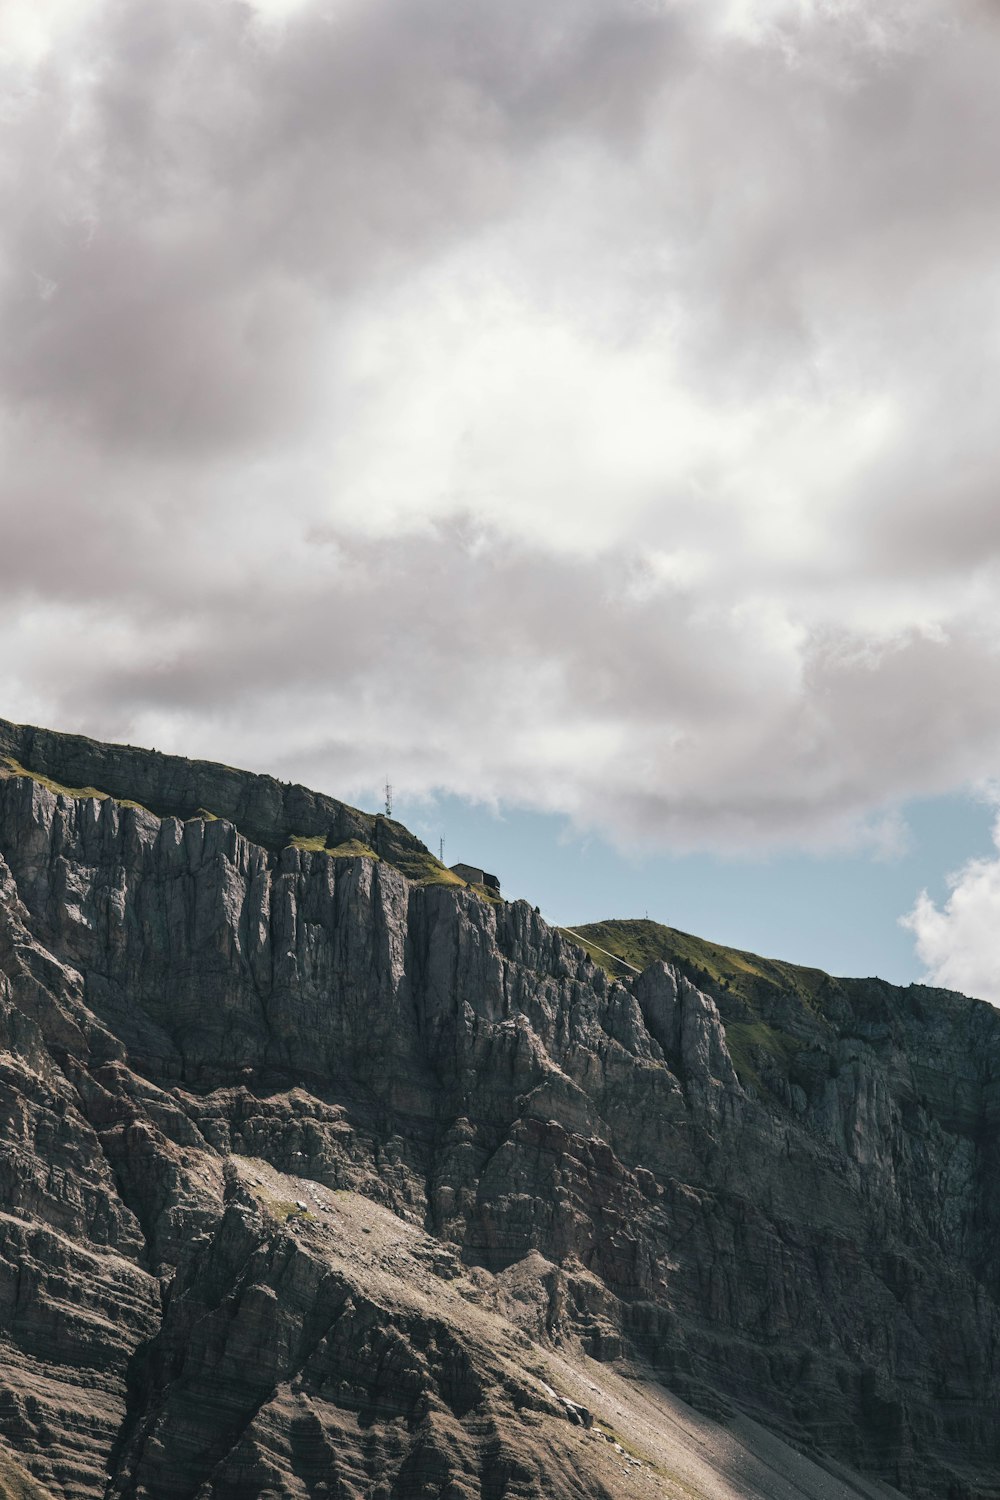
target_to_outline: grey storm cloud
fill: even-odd
[[[415,793],[438,788],[563,811],[620,839],[722,848],[876,838],[885,807],[995,775],[1000,744],[1000,452],[997,437],[1000,192],[1000,28],[988,6],[756,4],[589,0],[471,6],[452,0],[219,3],[149,0],[76,6],[64,0],[28,32],[2,35],[7,119],[0,155],[0,713],[267,766],[346,795],[371,789],[385,769]]]
[[[0,359],[0,376],[10,399],[78,415],[105,441],[193,452],[255,439],[262,425],[294,427],[324,347],[317,328],[363,285],[404,274],[408,266],[511,209],[524,166],[555,137],[579,125],[615,137],[640,113],[644,94],[658,86],[674,29],[612,0],[601,4],[465,8],[438,0],[302,9],[278,32],[262,27],[247,3],[155,2],[99,5],[39,72],[14,122],[21,146],[8,179],[4,220],[12,226]]]

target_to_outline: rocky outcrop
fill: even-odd
[[[84,790],[134,803],[162,817],[225,819],[256,844],[268,850],[279,849],[294,838],[324,842],[332,848],[354,841],[412,874],[423,874],[429,866],[441,868],[418,839],[391,818],[368,814],[303,786],[226,766],[118,744],[104,744],[82,736],[64,734],[0,719],[0,763],[23,768],[39,779],[67,789]]]
[[[824,1000],[775,994],[759,1012],[661,962],[628,983],[610,978],[528,906],[410,880],[390,859],[338,858],[285,841],[309,830],[292,790],[230,770],[6,727],[11,774],[0,776],[0,1333],[0,1438],[54,1495],[246,1496],[264,1494],[511,1496],[616,1493],[594,1434],[525,1372],[546,1353],[647,1372],[718,1420],[758,1419],[805,1450],[834,1456],[911,1495],[983,1500],[1000,1493],[997,1124],[1000,1028],[990,1008],[936,991],[839,982]],[[349,808],[328,842],[377,837]],[[98,788],[108,796],[68,795],[55,787]]]

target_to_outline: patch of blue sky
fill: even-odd
[[[497,810],[452,796],[396,804],[393,812],[437,853],[444,834],[446,863],[469,862],[499,875],[506,896],[526,898],[552,922],[569,925],[609,918],[646,917],[731,946],[845,975],[875,975],[903,985],[923,977],[911,934],[898,925],[923,888],[939,903],[948,895],[947,875],[973,857],[995,855],[990,833],[994,815],[989,806],[967,795],[950,795],[911,802],[899,809],[908,831],[899,853],[888,859],[866,850],[829,853],[783,853],[757,858],[706,853],[625,855],[595,835],[580,836],[564,817],[511,808]]]

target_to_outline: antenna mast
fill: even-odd
[[[386,817],[391,817],[392,813],[392,789],[391,784],[387,777],[385,785],[385,813]]]

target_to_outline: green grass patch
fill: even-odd
[[[611,976],[617,978],[632,972],[633,968],[641,968],[645,965],[639,965],[622,954],[620,963],[611,950],[604,949],[588,937],[584,937],[578,929],[561,927],[556,929],[577,946],[582,947],[595,965],[601,967]]]
[[[307,852],[324,854],[332,858],[366,858],[378,861],[379,857],[371,847],[357,839],[349,839],[335,846],[328,846],[323,835],[306,836],[302,835],[293,835],[288,842],[290,846]]]
[[[366,858],[378,861],[379,857],[371,847],[357,839],[350,839],[326,850],[329,857],[334,858]]]
[[[56,794],[76,799],[96,798],[100,800],[106,800],[109,794],[93,786],[81,787],[71,787],[64,785],[45,775],[28,769],[11,757],[3,757],[7,776],[33,780]]]
[[[74,787],[59,782],[48,776],[25,767],[10,756],[0,757],[0,777],[27,779],[45,787],[55,794],[76,800],[91,799],[114,801],[119,807],[129,807],[146,812],[150,811],[142,804],[129,798],[115,798],[103,790],[94,786]]]
[[[305,1209],[300,1208],[295,1201],[276,1199],[267,1194],[260,1192],[256,1195],[260,1203],[270,1214],[280,1222],[286,1222],[292,1219],[307,1222],[317,1222],[316,1216]]]
[[[332,858],[364,858],[382,861],[397,869],[411,882],[421,885],[437,884],[462,888],[466,883],[427,850],[407,847],[399,842],[381,857],[371,846],[356,838],[349,839],[335,846],[328,846],[323,835],[295,835],[289,841],[292,846],[308,852],[323,853]]]
[[[797,1054],[805,1044],[761,1021],[751,1023],[729,1022],[725,1027],[727,1044],[735,1069],[742,1083],[750,1082],[760,1089],[761,1081],[759,1069],[763,1058],[769,1059],[786,1080],[789,1076]]]
[[[417,849],[395,851],[391,862],[410,880],[419,885],[437,884],[462,888],[466,883],[449,869],[435,856],[428,851]]]
[[[469,887],[477,896],[491,904],[496,905],[503,905],[503,899],[496,890],[481,883],[472,883]]]
[[[288,845],[307,852],[326,853],[326,841],[323,835],[308,836],[300,835],[292,835],[288,841]]]
[[[55,794],[74,799],[92,799],[113,801],[119,806],[132,808],[143,811],[150,811],[142,804],[129,798],[116,798],[102,789],[92,786],[74,787],[61,783],[42,773],[28,769],[11,757],[1,757],[0,776],[5,778],[14,777],[31,780],[45,787]]]
[[[575,929],[593,959],[615,975],[620,972],[614,961],[596,951],[603,947],[641,970],[659,959],[676,965],[700,987],[732,992],[753,1009],[764,994],[793,993],[810,1011],[820,1013],[822,996],[834,982],[825,972],[763,957],[746,951],[732,949],[649,920],[613,920],[583,925]]]

